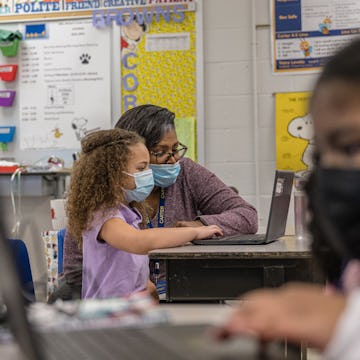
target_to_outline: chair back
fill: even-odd
[[[63,229],[59,230],[57,235],[58,243],[58,273],[59,275],[63,273],[63,255],[64,241],[66,230],[64,227]]]
[[[8,239],[9,244],[13,254],[16,266],[17,267],[20,279],[20,283],[22,287],[25,297],[28,302],[32,302],[35,301],[35,294],[32,274],[28,252],[25,244],[22,240],[18,239]]]

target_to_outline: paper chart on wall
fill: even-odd
[[[22,42],[20,56],[20,145],[21,149],[36,149],[55,148],[70,149],[79,148],[81,139],[88,131],[111,127],[110,75],[110,57],[103,54],[110,54],[110,40],[109,29],[100,30],[93,27],[90,20],[81,21],[67,21],[55,23],[46,23],[40,35],[35,38],[30,37],[31,25],[25,26],[24,32],[26,40]]]
[[[334,52],[348,43],[360,34],[360,1],[348,0],[271,0],[272,22],[272,33],[273,71],[276,73],[294,73],[315,71],[320,69],[328,60],[332,56]]]

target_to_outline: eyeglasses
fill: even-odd
[[[184,145],[180,143],[178,145],[179,147],[171,152],[167,152],[163,151],[157,152],[150,151],[150,154],[156,157],[157,164],[158,163],[166,163],[171,159],[169,158],[173,157],[177,160],[183,158],[188,149],[187,146]]]

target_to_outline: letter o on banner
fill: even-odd
[[[123,77],[123,79],[124,89],[127,91],[133,91],[138,87],[139,83],[137,77],[133,74],[128,74]]]
[[[31,8],[30,9],[30,4],[28,3],[24,3],[23,5],[23,9],[25,13],[30,12]]]

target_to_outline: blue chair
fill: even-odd
[[[50,304],[54,303],[58,298],[64,301],[70,300],[81,299],[81,286],[79,286],[68,283],[64,276],[59,280],[58,286],[55,291],[50,294],[49,293],[48,302]],[[64,252],[63,251],[65,234],[67,229],[62,229],[57,232],[58,250],[58,274],[63,273],[63,256]]]
[[[63,229],[59,230],[57,235],[58,243],[58,274],[61,274],[63,271],[63,255],[64,241],[66,230],[64,227]]]
[[[13,254],[16,266],[18,271],[20,281],[24,294],[25,299],[26,298],[27,302],[35,302],[35,294],[32,274],[30,264],[28,252],[25,244],[22,240],[16,239],[8,239],[9,244]]]

